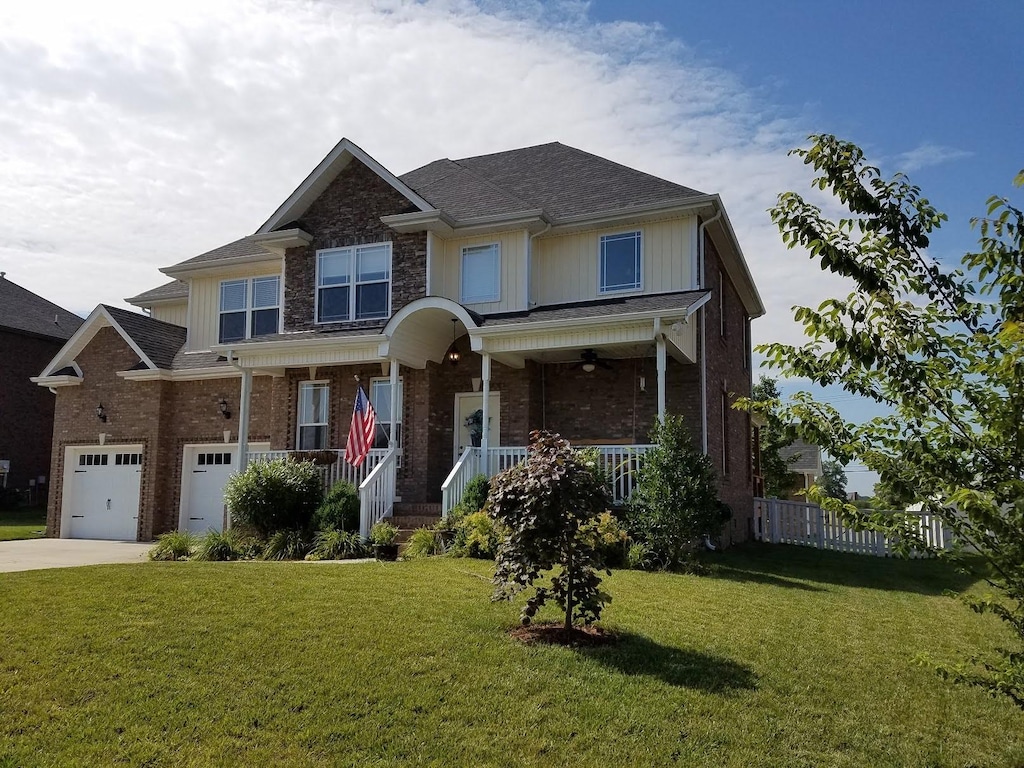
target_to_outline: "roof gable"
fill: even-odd
[[[187,282],[180,280],[173,280],[155,288],[148,290],[133,297],[125,299],[126,303],[145,307],[154,303],[181,300],[188,300],[189,286]]]
[[[5,277],[0,276],[0,328],[9,329],[17,332],[62,340],[69,339],[83,323],[82,318],[12,282]]]

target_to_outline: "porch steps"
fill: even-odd
[[[398,543],[404,543],[415,530],[424,527],[430,527],[441,520],[441,504],[433,503],[398,503],[394,504],[391,523],[400,529]]]

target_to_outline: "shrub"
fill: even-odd
[[[232,476],[225,487],[225,500],[231,512],[233,523],[250,525],[261,537],[268,537],[276,531],[308,528],[313,514],[322,500],[322,482],[320,472],[314,464],[307,462],[296,463],[285,460],[267,462],[255,462],[249,465],[244,472]]]
[[[405,558],[413,558],[434,556],[444,554],[447,550],[444,535],[446,529],[443,528],[439,526],[432,528],[426,527],[420,528],[413,532],[407,542],[403,553]]]
[[[360,503],[358,491],[353,484],[345,481],[341,481],[334,484],[314,514],[314,527],[318,530],[336,529],[343,531],[358,531],[359,527]]]
[[[309,560],[336,560],[357,558],[365,555],[365,549],[358,532],[354,531],[349,532],[331,528],[318,531],[314,539],[312,551],[305,558]]]
[[[311,548],[302,529],[294,530],[280,530],[271,535],[263,549],[263,559],[270,560],[302,560]]]
[[[220,532],[211,529],[200,540],[193,559],[203,561],[231,561],[245,559],[251,555],[251,540],[242,540],[237,533],[230,529]]]
[[[626,559],[627,567],[633,570],[654,570],[658,565],[652,549],[646,544],[641,542],[634,542],[629,546]]]
[[[494,519],[485,512],[480,511],[464,515],[453,525],[454,537],[452,551],[456,556],[486,559],[494,559],[501,541],[500,530]]]
[[[392,524],[385,521],[379,521],[370,529],[369,540],[375,546],[388,546],[394,544],[399,534],[399,529]]]
[[[469,513],[476,512],[484,509],[486,505],[490,489],[490,482],[484,474],[478,474],[469,480],[466,486],[459,504],[466,508]]]
[[[599,550],[603,561],[606,566],[620,566],[624,563],[629,543],[629,537],[626,530],[611,511],[606,511],[594,520],[581,528],[581,532],[590,538],[593,546]]]
[[[196,549],[199,542],[195,535],[187,531],[173,531],[160,535],[157,539],[157,543],[149,552],[149,559],[156,561],[174,561],[188,559]]]
[[[638,483],[629,501],[629,533],[635,539],[642,541],[650,548],[655,559],[671,570],[679,567],[699,537],[705,534],[717,535],[723,523],[723,506],[718,499],[715,475],[710,458],[696,449],[681,417],[669,415],[663,422],[657,422],[651,434],[651,442],[657,445],[643,456],[638,475]]]

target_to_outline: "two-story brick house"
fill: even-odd
[[[476,471],[494,472],[521,456],[531,429],[549,428],[580,444],[598,445],[621,476],[659,414],[681,412],[720,472],[721,496],[735,511],[726,539],[746,539],[753,504],[749,418],[728,404],[750,390],[749,321],[764,311],[721,200],[558,143],[453,161],[444,159],[397,177],[348,140],[342,140],[256,233],[162,270],[173,281],[128,300],[150,316],[100,306],[36,381],[57,390],[49,535],[148,539],[164,530],[223,526],[222,487],[229,473],[248,460],[294,450],[339,449],[345,445],[358,379],[374,404],[380,425],[375,450],[358,470],[338,461],[326,471],[362,484],[365,524],[410,504],[417,513],[451,506],[465,481]]]

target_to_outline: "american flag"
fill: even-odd
[[[361,465],[372,446],[376,425],[376,414],[361,386],[358,386],[352,418],[344,455],[346,462],[357,467]]]

